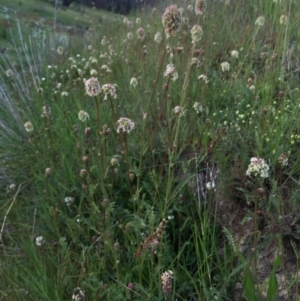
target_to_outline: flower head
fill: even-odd
[[[35,242],[37,246],[42,246],[42,245],[44,242],[44,240],[42,236],[38,236],[37,238],[36,236]]]
[[[288,165],[288,158],[285,154],[281,154],[278,158],[278,161],[282,168],[283,167]]]
[[[193,106],[193,108],[196,112],[198,114],[203,111],[203,107],[201,103],[199,102],[195,102]]]
[[[282,25],[286,25],[288,21],[288,16],[286,15],[281,15],[281,16],[279,20],[280,24]]]
[[[177,78],[178,80],[178,74],[176,70],[174,65],[171,63],[167,65],[166,68],[166,69],[164,73],[164,77],[169,76],[171,77],[174,82]]]
[[[72,300],[77,301],[81,301],[85,299],[85,291],[84,291],[79,287],[75,288],[73,291]]]
[[[138,39],[139,39],[143,40],[145,37],[145,33],[143,28],[142,27],[138,29],[137,32]]]
[[[86,93],[90,96],[96,96],[100,93],[101,89],[99,81],[97,80],[98,79],[93,77],[85,81],[85,85]]]
[[[159,44],[162,40],[162,36],[160,32],[157,32],[154,37],[154,41]]]
[[[195,5],[195,14],[198,15],[203,15],[203,14],[205,10],[206,5],[206,1],[204,0],[196,0]]]
[[[255,157],[253,157],[252,159],[251,157],[250,163],[246,172],[246,175],[250,177],[252,176],[255,177],[266,178],[268,177],[268,173],[269,167],[266,163],[264,159]]]
[[[130,118],[122,117],[117,122],[117,133],[124,132],[130,133],[131,130],[134,129],[135,125],[136,124],[129,119]]]
[[[202,39],[203,33],[202,27],[199,25],[197,24],[193,26],[191,30],[191,34],[193,43],[199,42]]]
[[[174,114],[180,117],[184,115],[186,111],[185,109],[179,106],[176,106],[174,109]]]
[[[237,59],[239,56],[239,52],[236,50],[232,50],[231,53],[231,57]]]
[[[207,76],[204,74],[202,74],[197,78],[203,81],[204,81],[207,85],[209,81]]]
[[[128,40],[132,40],[133,39],[133,35],[132,32],[128,32],[127,35]]]
[[[26,131],[28,132],[32,132],[33,130],[33,126],[31,122],[29,121],[25,123],[24,126]]]
[[[255,22],[255,25],[262,26],[263,26],[265,22],[265,18],[262,16],[261,16],[257,18]]]
[[[228,62],[225,62],[221,63],[221,68],[222,72],[225,72],[230,70],[230,64]]]
[[[130,81],[130,85],[134,87],[135,88],[136,88],[138,84],[138,80],[134,77],[132,77]]]
[[[74,198],[69,196],[67,197],[65,197],[64,201],[65,203],[68,207],[71,206],[74,201]]]
[[[162,17],[162,24],[163,24],[166,36],[168,38],[175,35],[177,30],[179,29],[181,22],[181,14],[177,6],[176,5],[172,5],[168,7],[167,7]]]
[[[84,122],[90,118],[89,114],[83,110],[82,110],[80,111],[79,111],[78,115],[78,119],[83,122]]]
[[[165,295],[169,295],[172,291],[172,279],[174,278],[173,273],[171,270],[169,270],[165,272],[161,275],[162,286],[162,290],[164,294]]]
[[[107,100],[107,96],[110,95],[111,98],[116,99],[117,97],[116,90],[116,86],[118,85],[114,84],[106,84],[102,86],[102,91],[104,94],[104,100]]]
[[[43,105],[41,117],[45,118],[49,118],[52,112],[51,109],[51,107],[47,105],[45,105],[44,107]]]
[[[58,54],[61,55],[63,54],[63,47],[62,46],[58,46],[57,51]]]

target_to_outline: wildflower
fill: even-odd
[[[133,38],[133,34],[130,32],[127,33],[127,38],[130,40],[134,39]]]
[[[200,60],[198,58],[194,57],[193,57],[191,61],[191,64],[192,66],[195,65],[198,67],[200,66]]]
[[[152,10],[152,15],[155,15],[157,11],[156,7],[155,6]]]
[[[246,172],[247,177],[248,176],[251,176],[263,178],[267,178],[268,177],[268,173],[269,167],[265,162],[265,160],[261,158],[253,157],[252,159],[251,157],[250,163]]]
[[[87,49],[90,51],[93,49],[92,45],[88,45]]]
[[[255,92],[255,85],[251,85],[249,88],[251,92]]]
[[[278,161],[282,168],[283,167],[288,165],[288,158],[285,154],[281,154],[278,158]]]
[[[127,17],[124,17],[123,22],[125,24],[127,24],[129,20],[128,19]]]
[[[222,72],[225,72],[230,70],[230,64],[228,62],[225,62],[221,63],[221,66]]]
[[[255,25],[262,26],[263,26],[265,22],[265,18],[262,16],[261,16],[257,18],[255,22]]]
[[[96,78],[93,77],[85,81],[85,85],[86,93],[90,96],[96,96],[100,93],[101,89],[100,84]]]
[[[9,70],[5,70],[7,71],[5,72],[7,77],[12,77],[14,74],[12,70],[11,69],[7,69]]]
[[[111,157],[110,163],[112,166],[119,165],[119,159],[115,157],[113,157],[112,159]]]
[[[176,5],[172,5],[168,7],[167,7],[162,17],[162,24],[163,24],[166,36],[168,38],[175,35],[177,30],[179,29],[181,22],[181,14],[177,6]]]
[[[61,55],[63,54],[63,47],[62,46],[58,46],[57,51],[58,54]]]
[[[136,88],[138,84],[138,80],[134,77],[132,77],[130,81],[130,85],[134,87],[135,88]]]
[[[33,126],[31,122],[29,121],[25,123],[24,126],[26,131],[28,132],[32,132],[33,130]]]
[[[92,76],[97,75],[97,71],[94,69],[93,68],[90,72],[91,77]]]
[[[137,17],[139,18],[136,18],[136,24],[141,24],[141,18]]]
[[[68,92],[64,91],[61,93],[62,98],[63,97],[67,97],[68,96]]]
[[[90,118],[89,114],[83,110],[82,110],[80,111],[79,111],[78,115],[78,119],[83,122],[84,122]]]
[[[201,103],[197,102],[195,102],[193,106],[193,108],[196,112],[198,114],[203,111],[203,107]]]
[[[211,190],[215,188],[215,184],[213,180],[212,182],[207,182],[206,185],[207,190]]]
[[[191,30],[191,32],[192,40],[194,44],[197,42],[198,42],[202,39],[203,33],[202,27],[200,25],[196,24],[196,26],[195,24]]]
[[[176,106],[174,109],[174,114],[179,116],[180,117],[184,115],[186,110],[183,110],[185,109],[179,106]]]
[[[80,301],[85,299],[85,291],[84,291],[79,287],[75,288],[73,291],[72,300],[76,301]]]
[[[187,11],[192,11],[193,10],[193,6],[192,5],[188,5],[187,7]]]
[[[130,133],[131,130],[134,129],[135,125],[136,124],[129,119],[130,118],[122,117],[117,122],[117,133],[124,132]]]
[[[12,191],[14,191],[16,186],[15,184],[10,184],[9,189]]]
[[[114,99],[118,98],[117,97],[116,90],[116,86],[118,85],[114,84],[104,84],[102,87],[102,91],[104,94],[104,100],[107,100],[107,96],[109,95]]]
[[[101,45],[104,46],[106,45],[106,39],[104,36],[101,41]]]
[[[283,15],[281,16],[279,21],[281,25],[286,25],[288,21],[288,19],[287,15]]]
[[[37,246],[42,246],[42,245],[44,242],[44,240],[42,236],[38,236],[37,238],[36,236],[35,242]]]
[[[142,41],[145,37],[145,33],[143,28],[139,28],[137,31],[137,34],[139,40],[140,38]]]
[[[201,74],[198,78],[198,79],[202,80],[207,84],[209,81],[207,76],[203,74]]]
[[[160,32],[157,32],[154,37],[154,41],[159,44],[162,40],[162,36]]]
[[[166,68],[165,72],[164,73],[164,77],[169,76],[170,76],[173,81],[177,81],[175,80],[178,79],[178,74],[176,70],[174,65],[171,63],[167,65]]]
[[[195,14],[198,15],[203,15],[206,5],[206,1],[204,0],[196,0],[195,5]]]
[[[173,272],[170,270],[169,270],[165,272],[161,275],[162,287],[163,294],[165,295],[165,296],[170,294],[172,291],[172,286]]]
[[[67,197],[65,197],[64,201],[65,203],[68,207],[71,206],[74,201],[74,198],[69,196]]]
[[[237,59],[239,56],[239,52],[236,50],[232,50],[231,53],[231,57]]]
[[[51,167],[50,169],[49,167],[45,169],[45,174],[47,177],[50,176],[52,171],[51,172]]]
[[[44,118],[49,118],[52,112],[51,109],[51,107],[47,105],[45,105],[45,107],[44,105],[42,109],[42,113],[41,117]]]
[[[107,73],[111,73],[111,71],[109,67],[105,64],[101,66],[101,69],[106,71]]]

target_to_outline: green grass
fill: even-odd
[[[29,1],[19,7],[18,2],[11,1],[11,8],[22,13],[12,14],[9,30],[1,35],[1,45],[9,44],[9,50],[0,57],[0,136],[1,246],[0,300],[71,300],[74,288],[85,290],[86,300],[264,300],[280,300],[278,291],[286,288],[288,300],[295,300],[298,289],[296,272],[284,266],[291,255],[293,269],[297,269],[299,237],[299,145],[300,141],[299,110],[299,34],[297,29],[300,8],[298,2],[275,3],[256,0],[251,3],[229,5],[209,2],[203,16],[195,16],[192,1],[184,1],[181,26],[174,37],[166,38],[161,21],[164,8],[158,8],[155,15],[148,9],[135,14],[141,18],[141,24],[137,24],[133,15],[128,16],[131,26],[120,16],[89,9],[82,16],[71,9],[57,12],[58,27],[53,31],[54,9],[37,1]],[[252,157],[263,158],[269,168],[267,178],[246,174]],[[93,76],[98,79],[103,90],[96,96],[89,96],[85,90],[85,82]],[[273,250],[282,255],[269,259],[275,263],[263,264],[267,277],[261,277],[260,269],[262,256]],[[193,46],[190,31],[199,22],[203,30],[203,38]],[[119,120],[125,116],[133,122],[130,133],[118,131]],[[165,271],[173,271],[173,281],[163,288],[161,276]],[[178,79],[164,73],[171,62],[177,70]],[[287,283],[278,285],[275,272],[286,276]],[[136,33],[139,26],[145,29],[145,39],[139,39]],[[164,36],[160,43],[154,42],[154,36],[158,31]],[[84,110],[90,117],[82,121],[77,114]],[[279,24],[282,14],[289,16],[287,24]],[[254,24],[261,15],[266,19],[262,26]],[[235,287],[237,283],[243,286],[238,298]],[[130,84],[133,77],[139,82],[136,87]],[[75,29],[88,27],[85,33]],[[33,131],[26,130],[29,121]],[[238,51],[238,57],[231,54],[233,50]],[[35,15],[46,19],[37,21]],[[281,164],[286,157],[289,164]]]

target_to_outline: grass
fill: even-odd
[[[181,25],[174,36],[166,37],[161,20],[165,7],[159,8],[153,15],[147,8],[124,19],[120,16],[89,9],[81,16],[72,9],[57,11],[56,17],[60,25],[53,30],[54,8],[37,1],[29,1],[20,6],[12,0],[11,8],[27,16],[9,14],[8,28],[1,37],[2,44],[11,48],[0,56],[0,134],[1,244],[0,298],[4,300],[74,300],[101,300],[287,300],[298,300],[299,198],[299,155],[300,131],[298,119],[299,105],[299,35],[297,28],[300,7],[298,2],[268,2],[257,0],[247,3],[208,2],[204,15],[195,15],[193,0],[182,3]],[[91,96],[85,88],[91,77],[97,78],[102,88],[101,92]],[[204,31],[201,40],[192,43],[191,28],[199,23]],[[31,26],[35,13],[46,18],[38,27]],[[254,157],[265,159],[252,166],[249,160]],[[153,41],[156,32],[162,33],[162,41]],[[142,26],[145,38],[140,39],[136,33]],[[75,30],[88,26],[88,31]]]

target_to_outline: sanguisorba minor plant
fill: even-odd
[[[228,0],[217,4],[197,0],[180,7],[174,4],[165,9],[140,12],[138,17],[103,16],[101,24],[91,19],[91,28],[83,38],[66,37],[68,43],[62,44],[55,33],[56,42],[44,31],[40,31],[39,40],[15,37],[13,50],[1,57],[0,115],[1,133],[1,187],[4,194],[1,236],[3,271],[1,278],[1,293],[11,300],[24,300],[24,294],[34,300],[118,300],[122,299],[135,300],[227,300],[234,295],[234,286],[242,269],[257,261],[257,213],[263,209],[275,220],[277,215],[284,216],[289,208],[297,207],[297,161],[298,126],[290,120],[290,113],[298,113],[294,60],[289,43],[298,33],[291,34],[293,5],[298,10],[300,6],[294,3],[262,5],[261,1],[255,1],[256,9],[243,9],[240,4],[230,5]],[[222,227],[216,219],[221,210],[220,199],[239,196],[242,206],[255,207],[250,216],[254,221],[254,259],[235,267],[238,249],[232,238],[229,245],[223,240]],[[257,181],[245,174],[249,159],[255,156],[264,157],[270,167],[269,179]],[[292,163],[280,169],[280,177],[276,175],[277,157],[285,152]],[[287,185],[291,191],[286,208],[282,199]],[[260,198],[257,189],[264,189],[273,199]]]

